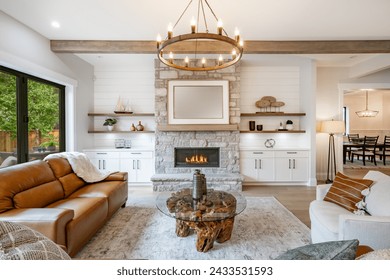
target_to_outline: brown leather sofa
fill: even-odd
[[[119,172],[112,174],[103,181],[95,183],[87,183],[77,176],[66,159],[62,158],[54,158],[47,161],[34,161],[0,169],[0,220],[10,221],[23,224],[42,233],[64,248],[70,256],[75,256],[78,252],[118,209],[125,206],[128,194],[127,173]]]

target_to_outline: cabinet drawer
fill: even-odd
[[[120,157],[121,159],[130,158],[153,158],[153,152],[151,151],[130,151],[128,152],[122,152],[120,153]]]
[[[112,152],[98,151],[96,152],[85,152],[86,155],[90,158],[100,159],[115,158],[119,158],[119,152]]]
[[[240,153],[242,158],[251,158],[268,157],[274,157],[274,152],[272,151],[263,151],[260,150],[256,151],[243,151]]]
[[[291,150],[293,151],[275,151],[275,157],[281,157],[285,158],[292,157],[309,157],[309,152],[307,151],[295,151]]]

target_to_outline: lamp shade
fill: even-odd
[[[344,133],[345,131],[345,126],[344,121],[338,121],[332,120],[330,121],[323,121],[321,124],[321,132],[325,132],[331,134]]]

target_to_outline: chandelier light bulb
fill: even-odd
[[[238,43],[240,40],[240,33],[238,28],[236,26],[235,31],[235,39]]]
[[[189,66],[189,58],[187,55],[184,60],[186,68],[187,67]]]
[[[237,56],[237,52],[236,49],[233,49],[232,53],[232,57],[234,60]]]
[[[160,34],[158,34],[156,40],[157,44],[157,48],[159,48],[162,41],[162,38]]]
[[[202,65],[202,67],[205,67],[206,61],[207,60],[203,57],[201,61]]]
[[[222,65],[223,60],[223,56],[221,54],[218,59],[218,65]]]
[[[172,52],[169,52],[169,57],[170,63],[173,63],[173,57],[174,57]]]
[[[196,21],[194,17],[192,17],[191,22],[191,33],[195,33],[196,31]]]
[[[167,31],[168,29],[168,39],[171,39],[173,35],[173,27],[171,23],[169,23],[168,26]]]
[[[239,41],[239,44],[242,48],[244,45],[244,41],[242,39]]]
[[[218,35],[222,35],[223,27],[223,23],[221,19],[219,19],[217,23],[217,31]]]

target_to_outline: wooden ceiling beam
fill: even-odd
[[[251,40],[245,41],[244,50],[244,54],[342,54],[365,53],[390,53],[390,40],[343,40],[321,41],[270,41]],[[124,41],[102,40],[51,40],[51,51],[58,53],[118,53],[153,54],[157,52],[156,41]],[[198,42],[197,53],[230,53],[231,49],[222,42],[204,42]],[[183,53],[194,49],[192,42],[183,42],[180,47],[179,51],[175,50],[175,53]]]

